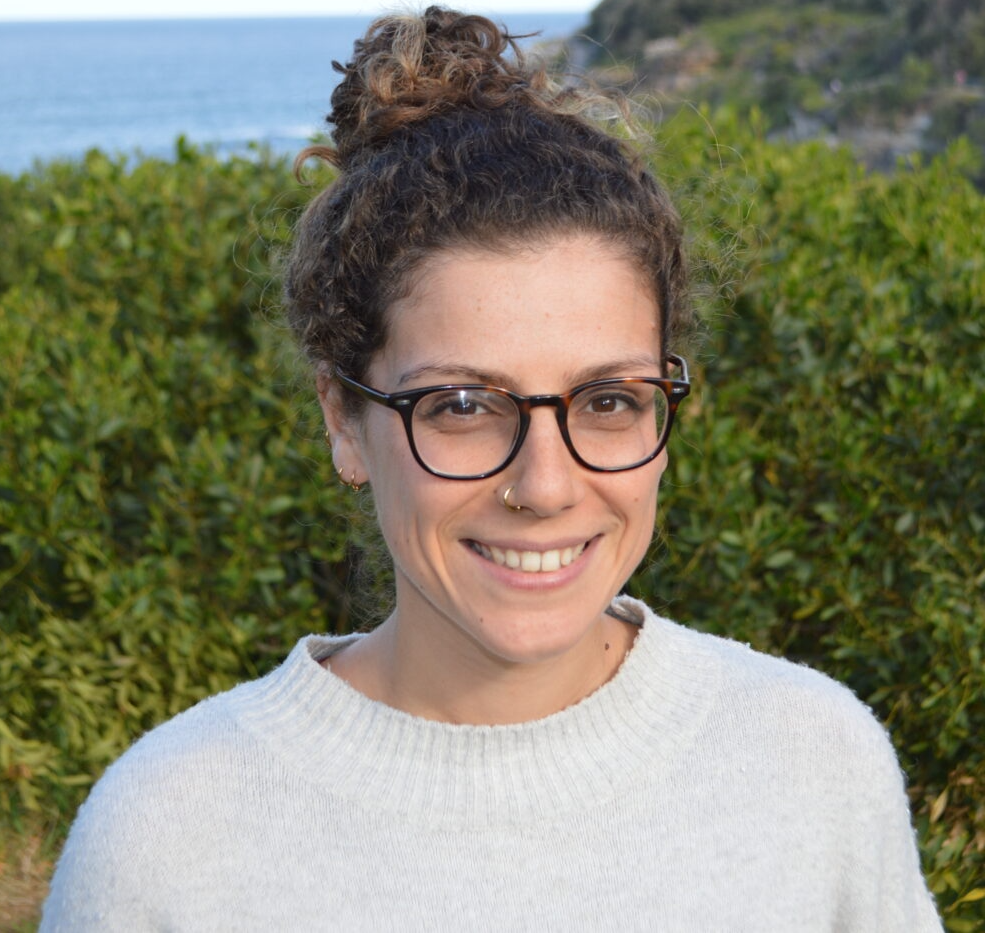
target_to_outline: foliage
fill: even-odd
[[[180,144],[174,162],[113,160],[93,152],[80,164],[57,163],[0,183],[0,386],[0,774],[8,818],[67,819],[94,778],[137,734],[208,694],[269,669],[302,631],[348,628],[353,499],[333,482],[308,398],[294,383],[287,337],[274,319],[276,255],[307,192],[293,182],[286,164],[264,157],[224,162]],[[964,146],[929,164],[901,165],[893,176],[866,174],[843,150],[766,142],[764,120],[683,111],[659,131],[654,165],[674,188],[688,224],[709,338],[693,365],[695,391],[682,408],[663,495],[662,535],[630,588],[679,619],[818,666],[850,684],[889,725],[909,776],[925,867],[951,931],[975,930],[985,888],[985,675],[983,667],[985,489],[977,473],[985,438],[985,203],[967,179],[980,168]]]
[[[961,68],[981,78],[985,75],[985,11],[978,0],[904,0],[900,10],[907,34],[912,38],[912,50],[922,58],[930,59],[941,73],[950,74]]]
[[[591,12],[587,33],[615,54],[630,57],[639,52],[643,42],[649,39],[675,35],[711,20],[720,20],[747,13],[751,7],[745,0],[603,0]],[[829,0],[821,6],[837,13],[886,13],[888,8],[886,0]],[[797,0],[773,0],[765,5],[770,11],[795,16],[802,8],[816,5]]]
[[[732,0],[604,0],[592,12],[587,32],[594,43],[594,64],[628,63],[632,86],[657,92],[666,110],[682,97],[693,103],[744,109],[756,107],[765,115],[770,129],[804,131],[805,121],[814,133],[827,132],[846,138],[867,137],[868,145],[880,145],[885,132],[909,133],[896,145],[913,147],[912,134],[919,134],[921,150],[935,154],[978,118],[985,104],[985,10],[973,0],[918,0],[890,3],[879,0],[777,0],[753,5]],[[676,36],[672,47],[651,40]],[[609,69],[602,77],[614,74],[625,76],[625,70]],[[954,99],[957,87],[963,100],[957,105]]]
[[[708,21],[688,41],[690,45],[710,41],[719,58],[713,73],[706,76],[699,93],[701,98],[713,104],[727,104],[744,109],[758,106],[772,128],[787,126],[794,112],[812,113],[835,127],[847,100],[853,100],[860,111],[870,106],[871,84],[889,65],[879,44],[885,27],[880,17],[828,9],[825,5],[809,5],[789,11],[770,6],[758,7],[726,18]],[[836,81],[843,87],[838,98],[829,90]]]
[[[934,112],[930,134],[932,138],[940,140],[964,137],[981,152],[985,152],[985,96],[974,94],[968,94],[958,91],[949,95]]]
[[[93,151],[82,164],[59,164],[1,183],[0,236],[11,248],[0,253],[0,419],[0,774],[14,810],[70,811],[94,776],[140,732],[209,694],[268,669],[301,631],[346,625],[346,508],[319,447],[314,447],[279,358],[283,337],[258,314],[271,287],[272,254],[286,238],[293,211],[305,196],[284,165],[265,159],[222,162],[180,144],[174,164],[148,160],[129,167]]]

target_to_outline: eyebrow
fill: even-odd
[[[398,381],[400,387],[424,377],[438,381],[433,384],[456,384],[463,383],[515,388],[517,381],[505,373],[493,370],[486,370],[463,364],[448,362],[434,362],[420,365],[402,374]],[[661,369],[660,364],[650,354],[640,353],[568,372],[564,378],[564,384],[569,387],[606,378],[648,374]]]

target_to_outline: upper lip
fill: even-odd
[[[544,543],[532,542],[494,540],[492,539],[475,537],[464,539],[489,547],[494,547],[502,550],[545,552],[579,547],[593,540],[594,534],[582,537],[571,537]]]

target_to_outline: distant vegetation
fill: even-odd
[[[680,101],[728,104],[746,110],[756,106],[765,116],[770,130],[788,130],[804,135],[832,134],[851,141],[871,161],[891,164],[899,151],[938,152],[960,134],[985,149],[985,6],[978,0],[830,0],[821,3],[774,0],[751,5],[743,0],[603,0],[592,14],[587,32],[596,43],[593,65],[634,86],[659,93],[661,106],[673,108]]]
[[[172,161],[127,162],[91,152],[81,163],[55,163],[16,178],[0,178],[0,689],[0,853],[35,851],[17,835],[41,824],[62,832],[100,771],[140,733],[213,692],[270,670],[302,632],[350,628],[354,548],[364,535],[363,511],[333,477],[309,384],[298,389],[290,341],[277,319],[276,257],[311,190],[298,186],[284,160],[221,160],[181,143]],[[985,488],[980,471],[985,439],[985,201],[968,179],[980,167],[965,144],[936,160],[888,175],[865,173],[847,152],[816,144],[768,142],[763,118],[683,110],[659,129],[654,164],[672,186],[688,221],[709,340],[692,359],[695,391],[682,408],[661,500],[661,538],[630,588],[681,621],[812,663],[851,685],[890,727],[909,778],[924,862],[951,932],[981,931],[985,860]]]

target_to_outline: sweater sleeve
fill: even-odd
[[[40,932],[109,933],[174,929],[175,908],[181,907],[190,878],[202,880],[201,856],[216,827],[215,807],[210,804],[221,788],[229,787],[238,762],[230,762],[228,749],[242,746],[241,737],[232,733],[219,705],[209,699],[144,736],[104,773],[79,811],[57,865],[42,916]]]
[[[827,700],[816,699],[815,715],[823,725],[811,765],[823,786],[824,805],[831,818],[830,825],[841,825],[844,835],[840,840],[840,892],[836,929],[864,932],[877,930],[881,933],[941,933],[942,925],[921,870],[919,851],[905,785],[905,777],[887,731],[873,714],[846,686],[832,683]]]
[[[932,897],[923,878],[903,773],[886,729],[849,688],[809,668],[759,654],[735,643],[719,642],[727,674],[719,713],[708,721],[719,731],[703,745],[714,747],[740,779],[729,783],[740,811],[759,818],[763,826],[749,832],[754,839],[773,826],[772,844],[791,863],[793,884],[808,879],[813,890],[803,893],[805,915],[798,919],[798,929],[832,929],[862,933],[936,933],[942,929]],[[786,865],[783,861],[764,873],[761,901],[776,897]],[[773,918],[774,928],[790,921],[780,916]]]
[[[933,900],[922,874],[916,838],[912,825],[908,800],[905,791],[905,780],[888,737],[883,731],[883,755],[874,770],[874,776],[880,775],[879,785],[885,788],[885,807],[882,812],[878,835],[881,852],[881,872],[878,909],[880,921],[877,928],[881,930],[920,933],[937,933],[943,929]]]
[[[163,879],[149,876],[140,870],[139,830],[127,816],[125,797],[117,798],[114,793],[115,781],[111,778],[99,783],[81,809],[61,855],[44,908],[40,933],[97,933],[113,933],[157,928],[147,906],[157,901],[150,887],[158,886]]]

